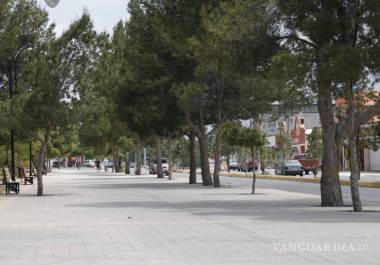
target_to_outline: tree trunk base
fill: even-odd
[[[215,176],[217,177],[214,177],[214,187],[216,188],[220,188],[221,186],[220,180],[219,176]]]
[[[339,181],[340,180],[336,181],[327,183],[324,181],[322,176],[321,185],[321,201],[322,199],[321,206],[324,207],[342,207],[344,206],[344,202],[342,196],[341,187]]]

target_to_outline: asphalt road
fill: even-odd
[[[305,194],[309,194],[320,195],[320,186],[319,184],[299,182],[290,181],[286,181],[266,180],[258,179],[256,183],[258,188],[275,189],[284,191],[301,193]],[[380,203],[380,189],[372,188],[360,188],[360,193],[363,203]],[[236,185],[249,186],[251,183],[251,179],[239,178],[222,177],[222,184],[227,185]],[[351,199],[350,188],[347,186],[342,186],[342,190],[345,204],[351,205]]]

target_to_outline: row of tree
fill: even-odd
[[[111,152],[118,171],[123,158],[128,164],[130,152],[135,149],[137,156],[137,174],[141,173],[141,149],[144,142],[155,145],[159,178],[163,176],[161,161],[162,142],[167,143],[168,159],[173,162],[176,145],[174,140],[185,136],[189,143],[190,183],[196,183],[196,147],[198,142],[203,185],[220,187],[219,177],[223,145],[222,128],[230,121],[254,119],[258,125],[264,114],[270,113],[272,102],[278,101],[284,110],[317,102],[322,126],[323,152],[321,190],[321,206],[343,206],[343,200],[339,177],[339,163],[342,147],[346,142],[350,148],[352,170],[351,185],[355,210],[361,211],[358,183],[360,173],[357,156],[357,138],[360,127],[379,114],[380,100],[375,96],[373,106],[358,107],[358,98],[367,97],[359,91],[370,89],[372,80],[379,77],[380,57],[379,42],[380,8],[376,0],[289,1],[275,0],[240,0],[234,1],[206,0],[130,0],[128,6],[130,17],[115,26],[112,36],[94,31],[90,17],[86,12],[59,37],[54,34],[54,25],[49,25],[47,14],[32,0],[6,0],[1,2],[0,13],[1,109],[1,138],[7,140],[10,129],[18,133],[17,138],[21,141],[40,141],[38,165],[39,185],[38,194],[42,195],[42,166],[49,145],[54,138],[75,132],[81,147],[96,154]],[[17,95],[10,102],[5,91],[9,78],[6,61],[28,42],[34,49],[21,58],[18,66],[20,78]],[[338,117],[334,101],[343,97],[347,106]],[[209,156],[211,152],[215,161],[214,172],[210,173]],[[225,142],[235,145],[242,145],[225,137]]]

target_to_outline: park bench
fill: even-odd
[[[20,192],[20,183],[16,181],[12,181],[11,175],[9,169],[5,167],[2,169],[3,175],[3,183],[6,187],[6,193],[7,195],[14,191],[15,194],[19,194]]]
[[[34,183],[34,177],[32,176],[28,176],[27,177],[25,168],[21,167],[19,167],[18,170],[18,174],[19,178],[24,179],[24,184],[26,185],[30,184],[33,185]]]

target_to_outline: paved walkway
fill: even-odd
[[[307,264],[379,264],[380,256],[378,249],[380,242],[380,203],[376,201],[366,201],[368,212],[357,214],[350,212],[350,207],[331,209],[318,207],[319,195],[312,193],[296,192],[270,186],[273,181],[258,181],[257,196],[249,195],[249,180],[223,178],[224,188],[217,189],[186,185],[184,175],[177,175],[175,181],[159,180],[149,176],[141,177],[99,173],[92,171],[73,171],[65,170],[45,178],[45,197],[34,197],[36,187],[22,187],[22,195],[11,197],[0,196],[0,265],[88,264],[189,265],[209,265],[242,264],[246,265]],[[314,184],[290,183],[302,187],[316,188]]]

